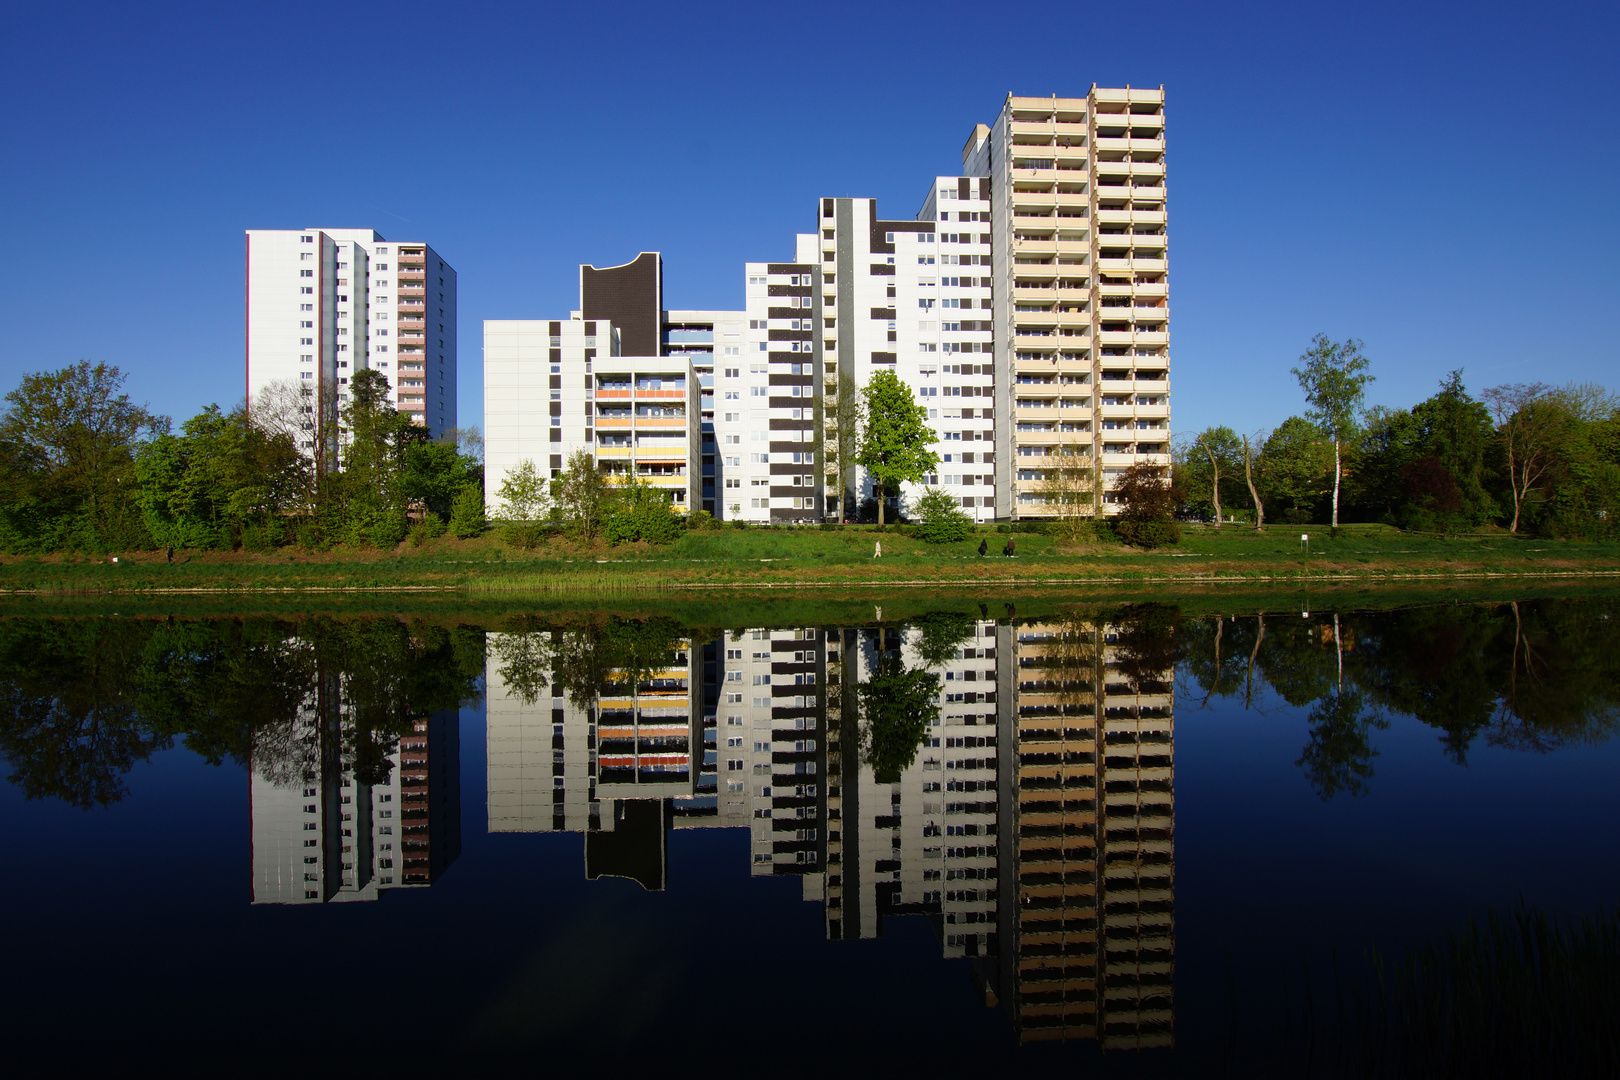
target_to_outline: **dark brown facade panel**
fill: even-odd
[[[813,385],[813,375],[798,375],[786,373],[773,373],[768,374],[768,385],[775,386],[808,386]]]
[[[897,319],[896,308],[892,307],[884,308],[871,308],[871,318],[875,320],[892,320]]]
[[[889,275],[891,276],[895,274],[895,267],[891,265],[881,264],[872,264],[870,268],[870,274],[878,276]]]
[[[644,252],[634,260],[622,266],[600,269],[587,265],[581,265],[581,296],[582,316],[585,320],[610,322],[620,330],[620,353],[633,356],[659,356],[662,319],[661,257],[656,253]]]
[[[875,364],[893,364],[897,363],[897,354],[890,352],[873,352],[871,355],[871,362]]]
[[[958,178],[958,198],[964,200],[971,199],[971,186],[972,182],[971,178],[966,177]]]
[[[979,198],[986,200],[991,199],[991,182],[989,177],[981,177],[979,180]]]
[[[770,418],[768,422],[770,430],[810,430],[813,426],[813,421]]]
[[[831,219],[834,215],[834,199],[825,197],[822,201],[822,217]]]
[[[548,333],[552,336],[560,336],[561,332],[561,325],[560,321],[550,321]]]
[[[767,264],[767,274],[798,274],[808,272],[815,268],[810,264]]]

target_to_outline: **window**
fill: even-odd
[[[305,252],[300,255],[301,260],[312,260],[314,256],[313,253]]]
[[[301,287],[301,294],[308,295],[313,293],[313,287]]]
[[[300,277],[313,277],[313,269],[304,269],[300,271]],[[311,291],[306,288],[306,292]]]
[[[313,243],[314,238],[313,235],[302,235],[300,239],[302,243]]]
[[[301,322],[301,327],[307,329],[313,328],[313,321],[306,320]]]
[[[314,342],[312,338],[301,338],[299,343],[303,346],[312,346]]]
[[[723,371],[723,378],[736,378],[740,377],[740,372],[738,368],[725,368]]]
[[[389,248],[386,246],[380,246],[375,249],[377,255],[385,255],[389,253]],[[379,267],[384,269],[387,267]]]

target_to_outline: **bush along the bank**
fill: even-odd
[[[945,491],[929,487],[914,505],[913,512],[917,520],[914,531],[918,538],[930,544],[952,543],[967,539],[973,529],[973,523],[967,514],[962,511],[956,498]]]
[[[1123,541],[1134,546],[1149,549],[1179,543],[1181,531],[1171,515],[1180,495],[1174,485],[1163,477],[1157,468],[1142,463],[1127,467],[1118,479],[1114,494],[1120,505],[1120,512],[1113,522],[1113,531]]]

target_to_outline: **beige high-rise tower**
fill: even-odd
[[[1123,469],[1137,462],[1169,468],[1169,372],[1164,107],[1163,90],[1093,88],[1085,98],[1008,96],[993,125],[976,127],[963,152],[964,173],[990,177],[995,279],[997,444],[1013,448],[997,460],[997,517],[1055,517],[1065,501],[1091,510],[1087,485],[1102,484],[1102,512],[1109,511],[1107,491]]]

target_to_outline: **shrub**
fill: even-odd
[[[449,533],[459,539],[469,539],[482,534],[487,528],[482,484],[474,483],[464,487],[453,499],[448,529]]]
[[[404,539],[406,532],[405,522],[402,515],[387,514],[372,522],[365,530],[365,539],[371,546],[381,549],[393,548]]]
[[[745,530],[749,528],[749,523],[746,519],[736,518],[728,522],[731,528],[737,530]]]
[[[307,551],[320,551],[325,550],[331,545],[325,531],[317,521],[307,521],[298,526],[296,533],[296,541],[299,547]]]
[[[436,514],[429,511],[423,517],[412,524],[408,532],[408,537],[412,546],[418,547],[429,540],[434,539],[444,534],[446,530],[446,523]]]
[[[241,535],[241,549],[246,552],[262,552],[272,550],[276,545],[277,535],[271,531],[271,527],[255,524],[250,524],[243,529]]]
[[[973,524],[969,516],[962,511],[956,497],[936,488],[927,488],[922,496],[916,500],[913,508],[919,523],[909,528],[926,543],[937,544],[958,542],[967,538],[972,532]]]
[[[1113,526],[1113,533],[1120,539],[1127,543],[1140,548],[1149,549],[1178,543],[1180,538],[1179,525],[1172,520],[1154,521],[1142,521],[1126,519],[1118,519]]]

